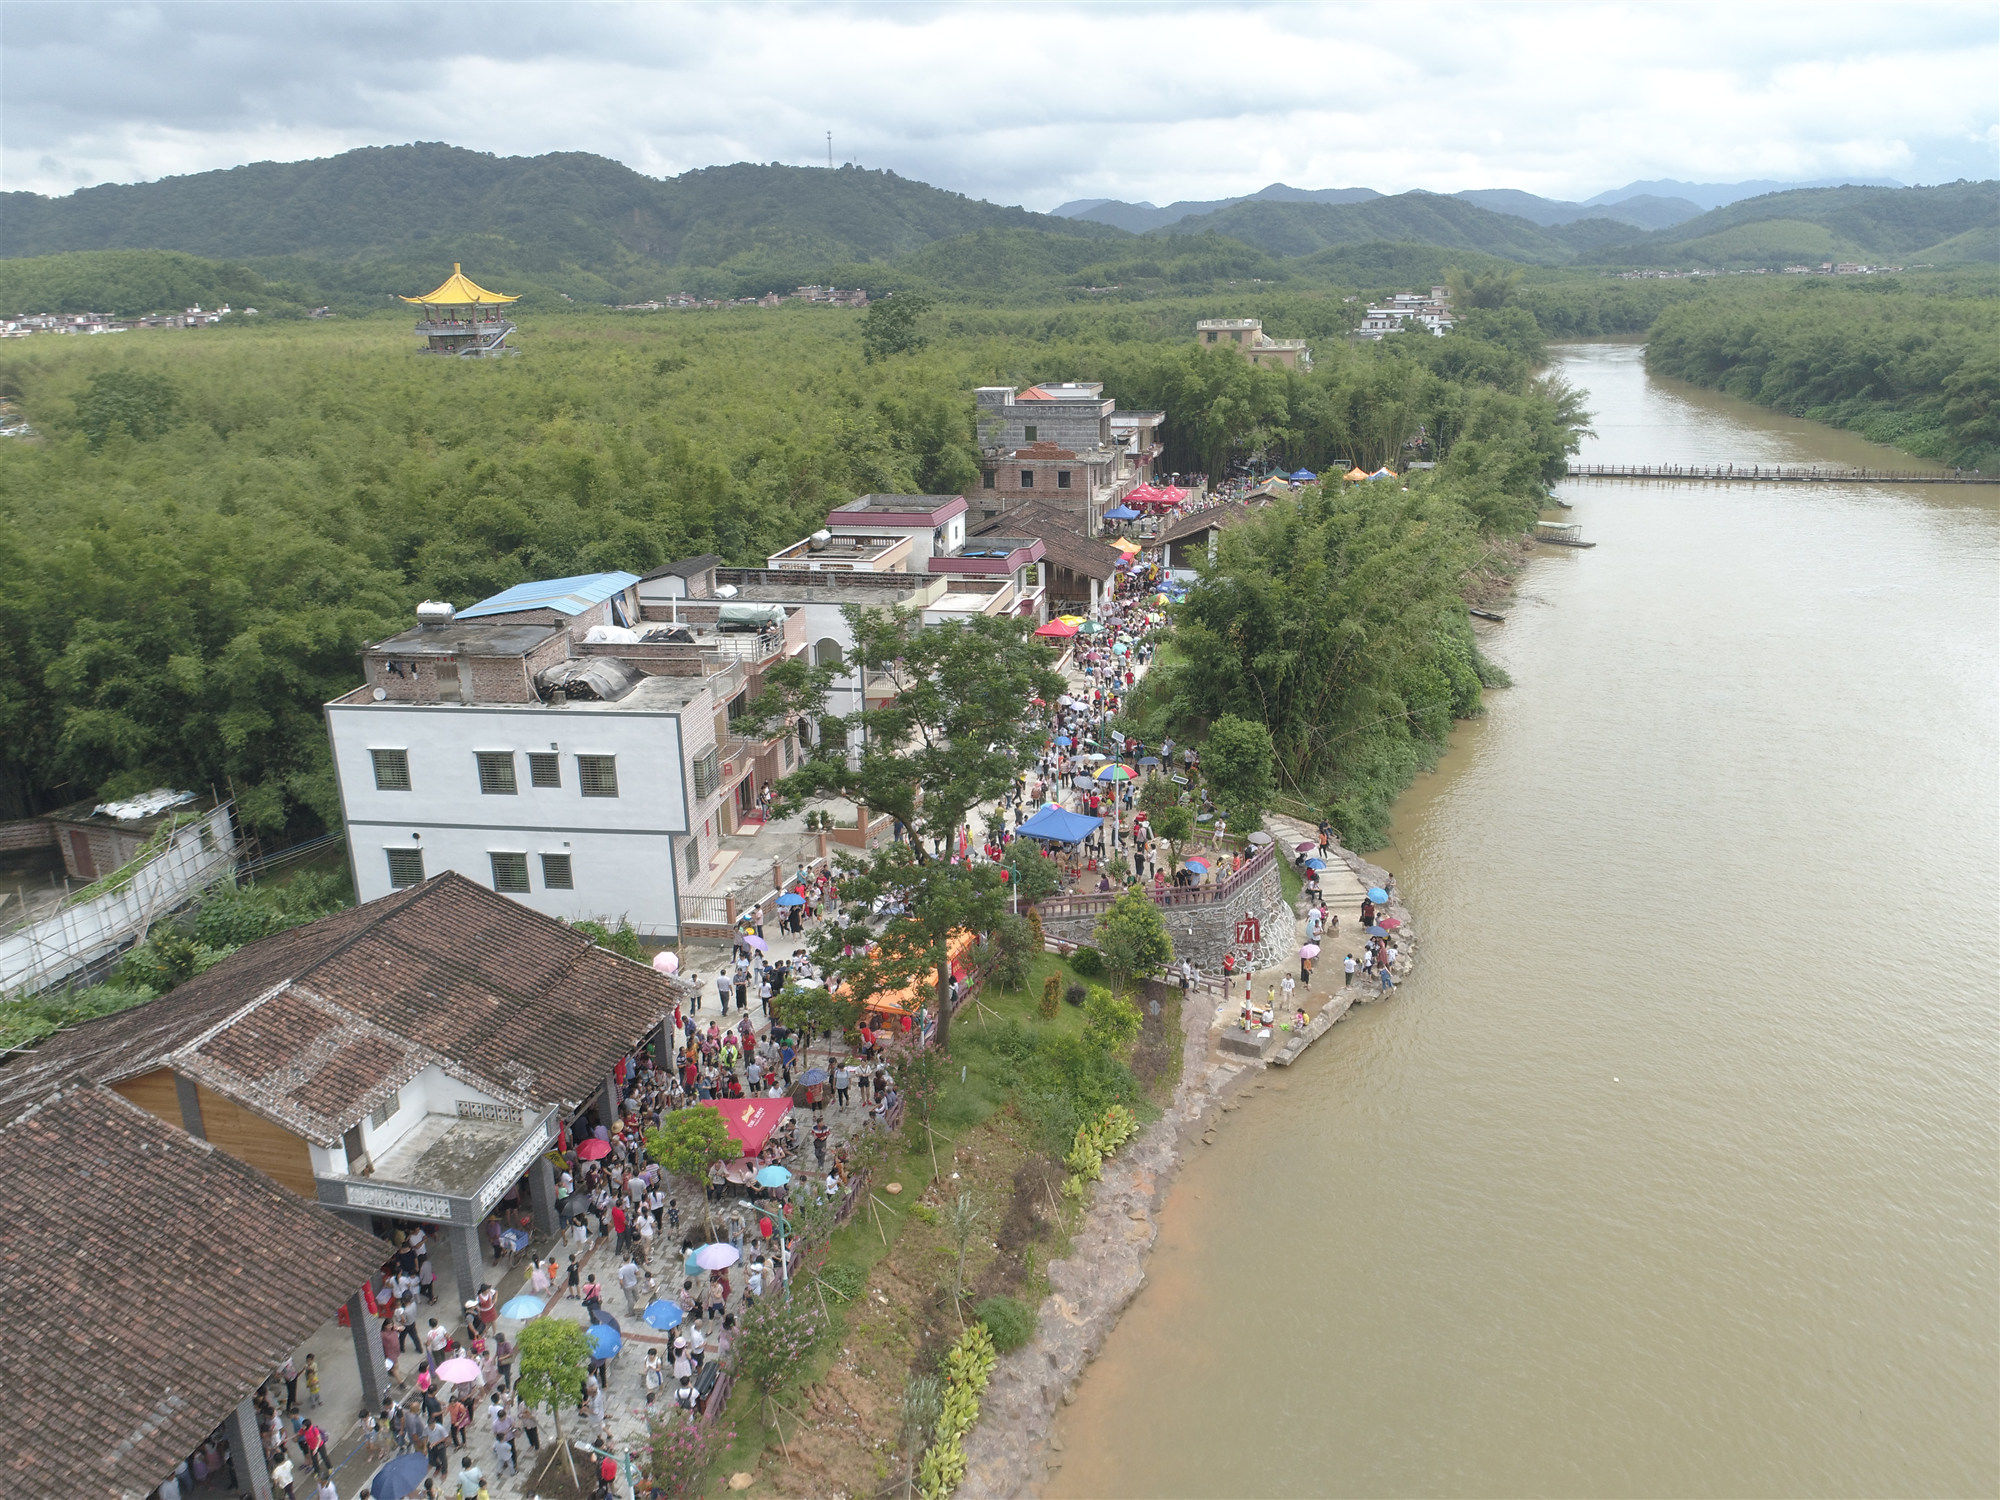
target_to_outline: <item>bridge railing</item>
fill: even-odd
[[[1572,462],[1566,467],[1569,478],[1646,479],[1700,481],[1767,482],[1994,483],[1994,479],[1976,470],[1907,471],[1811,465],[1675,465],[1585,464]]]

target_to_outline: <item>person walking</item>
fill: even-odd
[[[849,1105],[849,1097],[852,1080],[852,1071],[844,1061],[836,1070],[835,1081],[836,1098],[838,1107],[844,1108]]]
[[[640,1270],[630,1251],[616,1273],[625,1297],[628,1314],[633,1314],[639,1311]]]

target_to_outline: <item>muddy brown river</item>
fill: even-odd
[[[2000,488],[1929,486],[1666,486],[1574,481],[1562,489],[1594,550],[1538,555],[1486,648],[1516,679],[1399,805],[1390,865],[1423,933],[1419,969],[1393,1000],[1355,1014],[1233,1115],[1178,1179],[1148,1282],[1061,1418],[1054,1494],[1069,1496],[1991,1495],[2000,1490],[2000,872],[2000,734]],[[1593,343],[1556,351],[1597,417],[1582,458],[1600,461],[1910,464],[1859,439],[1646,375],[1637,346]]]

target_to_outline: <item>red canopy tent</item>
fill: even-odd
[[[729,1134],[744,1146],[746,1156],[753,1156],[761,1150],[792,1105],[790,1099],[753,1099],[701,1101],[704,1106],[717,1110],[723,1117]]]
[[[1148,506],[1159,504],[1164,497],[1164,492],[1156,487],[1149,485],[1141,485],[1128,492],[1123,499],[1127,505]]]
[[[1059,619],[1055,619],[1043,624],[1033,633],[1038,636],[1053,638],[1064,638],[1076,636],[1078,628]]]

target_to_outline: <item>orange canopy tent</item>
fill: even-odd
[[[935,996],[935,978],[928,977],[891,990],[877,991],[861,1003],[869,1016],[899,1018],[906,1015],[914,1016],[918,1010],[933,1003]],[[964,979],[965,973],[963,961],[966,955],[978,942],[976,934],[963,930],[952,933],[947,946],[950,966],[954,978]]]

